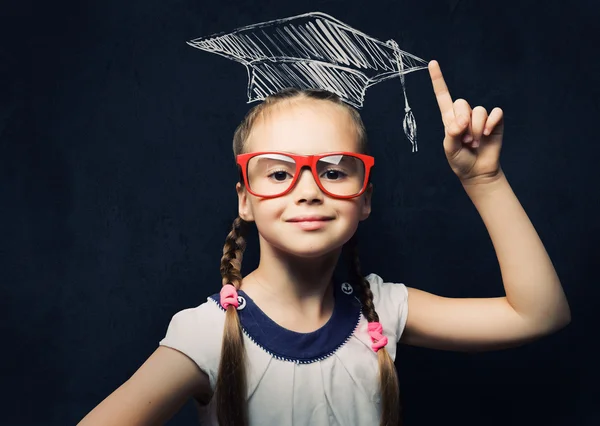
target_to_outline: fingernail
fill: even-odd
[[[479,140],[474,140],[472,144],[473,149],[474,148],[477,148],[478,147],[480,143]]]
[[[466,134],[463,139],[463,142],[467,143],[472,141],[473,139],[472,135],[470,134]]]
[[[488,136],[490,133],[490,129],[486,128],[483,133],[484,133],[484,135]]]

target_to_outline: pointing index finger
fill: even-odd
[[[440,110],[444,124],[448,125],[450,121],[454,118],[453,102],[447,86],[444,79],[439,65],[437,61],[434,60],[428,63],[428,67],[430,74],[434,91]]]

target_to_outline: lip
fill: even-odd
[[[300,216],[292,218],[287,220],[287,222],[322,222],[329,221],[333,219],[332,217],[315,215],[309,215],[311,216],[306,215],[308,216]]]
[[[299,228],[304,231],[315,231],[323,228],[327,226],[327,222],[333,220],[333,217],[324,216],[316,215],[308,215],[306,216],[300,216],[289,219],[287,222],[291,223]]]

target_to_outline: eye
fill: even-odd
[[[281,170],[277,171],[276,171],[269,173],[268,177],[280,182],[284,181],[285,179],[289,177],[291,178],[292,177],[288,172]]]
[[[338,180],[343,178],[347,176],[344,172],[340,170],[330,169],[326,171],[325,171],[322,176],[329,180]]]

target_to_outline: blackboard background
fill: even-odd
[[[597,406],[597,267],[600,262],[598,130],[599,68],[598,50],[592,41],[597,37],[598,7],[589,2],[359,1],[231,3],[184,0],[4,2],[0,12],[0,321],[2,336],[0,355],[0,425],[73,425],[133,373],[155,349],[175,311],[197,305],[220,287],[219,262],[223,241],[236,212],[236,174],[230,147],[233,131],[247,110],[244,66],[187,46],[184,41],[254,23],[315,11],[323,11],[380,40],[395,39],[402,49],[427,60],[438,59],[453,95],[487,107],[502,106],[506,117],[506,135],[501,161],[507,177],[542,238],[560,276],[572,308],[573,324],[555,335],[518,349],[474,355],[401,347],[397,362],[406,409],[406,425],[460,424],[465,425],[600,425],[600,410]],[[448,296],[502,296],[500,273],[489,237],[477,213],[448,166],[441,145],[443,129],[426,70],[406,76],[407,91],[419,128],[419,152],[413,155],[400,127],[403,110],[402,88],[398,79],[369,88],[362,111],[376,159],[374,212],[360,230],[364,273],[374,271],[384,278]],[[194,409],[190,403],[169,424],[194,424]],[[252,239],[243,269],[248,272],[257,261],[256,241]]]

